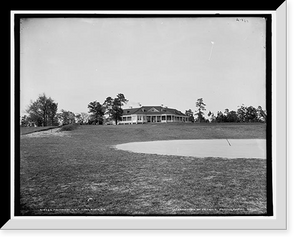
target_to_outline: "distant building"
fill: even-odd
[[[142,106],[138,108],[124,109],[123,110],[122,121],[121,121],[117,124],[135,124],[154,123],[158,123],[179,122],[189,122],[188,117],[189,116],[187,116],[181,112],[175,109],[159,106]]]

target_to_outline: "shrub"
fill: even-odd
[[[72,123],[74,124],[70,124],[62,126],[59,131],[71,131],[76,129],[81,125],[77,123]]]

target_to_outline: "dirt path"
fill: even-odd
[[[60,131],[59,132],[60,128],[52,128],[54,129],[50,129],[45,131],[40,131],[34,132],[29,134],[21,135],[21,137],[40,137],[57,136],[67,136],[68,134],[68,133],[64,131]]]

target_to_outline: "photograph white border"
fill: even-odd
[[[13,125],[11,129],[11,201],[11,219],[1,229],[101,229],[105,230],[110,229],[134,229],[138,230],[147,229],[186,229],[193,230],[197,229],[208,230],[224,230],[235,229],[239,230],[250,229],[287,229],[287,133],[287,127],[286,116],[281,115],[287,113],[287,62],[286,58],[287,18],[287,5],[286,1],[275,11],[222,11],[222,14],[272,14],[272,122],[272,167],[274,216],[268,216],[264,217],[260,216],[230,217],[206,217],[200,216],[186,217],[166,216],[162,217],[106,216],[90,216],[86,217],[70,216],[14,216],[14,136]],[[11,108],[11,120],[15,121],[14,112],[14,97],[15,93],[14,88],[14,14],[26,13],[77,14],[91,13],[90,11],[13,11],[11,13]],[[187,11],[188,14],[213,14],[218,13],[217,11]],[[159,14],[187,14],[184,11],[159,11]],[[128,14],[154,14],[157,12],[149,11],[143,11],[135,12],[128,11]],[[120,14],[120,11],[96,11],[92,13]]]

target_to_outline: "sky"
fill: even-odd
[[[22,115],[32,100],[36,100],[40,94],[44,93],[58,104],[58,110],[64,109],[75,113],[88,112],[88,103],[96,100],[103,103],[107,96],[115,97],[119,93],[123,93],[129,101],[123,108],[132,107],[138,107],[139,103],[146,106],[152,106],[161,105],[177,109],[183,112],[188,109],[195,111],[197,98],[202,98],[206,106],[206,113],[228,110],[236,110],[241,105],[265,108],[266,62],[265,43],[266,37],[266,26],[265,19],[260,17],[238,18],[207,18],[191,17],[189,18],[30,18],[22,19],[20,29],[20,106]]]

